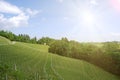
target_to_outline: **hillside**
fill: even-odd
[[[11,70],[7,72],[6,70],[5,77],[3,74],[0,78],[1,80],[5,80],[6,77],[9,80],[46,80],[119,80],[117,76],[111,74],[95,66],[84,61],[75,59],[69,58],[64,57],[49,53],[48,52],[48,46],[43,45],[31,44],[26,43],[16,42],[13,44],[9,42],[10,41],[2,37],[0,37],[0,62],[1,66],[4,64],[8,65]],[[0,67],[0,69],[1,71],[2,69]],[[7,45],[4,45],[5,44]]]
[[[10,40],[7,39],[1,36],[0,37],[0,44],[10,44]]]

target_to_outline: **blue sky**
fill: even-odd
[[[28,34],[32,37],[37,36],[37,38],[42,38],[40,37],[46,36],[57,39],[59,39],[62,37],[66,37],[70,40],[83,41],[81,42],[96,41],[114,41],[112,40],[120,41],[120,0],[0,0],[0,30],[7,30],[11,31],[16,34]]]

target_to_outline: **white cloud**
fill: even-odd
[[[2,0],[0,0],[0,12],[7,13],[17,14],[22,12],[18,7],[11,4]]]
[[[9,18],[5,18],[3,14],[0,14],[0,29],[7,29],[15,27],[19,27],[25,25],[29,24],[28,23],[29,16],[23,15],[25,14],[20,14],[16,16]]]
[[[15,16],[13,17],[8,19],[9,22],[13,24],[11,25],[18,27],[23,25],[27,25],[28,23],[29,16],[26,16],[26,15],[22,13],[22,14],[17,15],[19,16]]]
[[[24,10],[20,9],[20,8],[5,1],[1,0],[0,1],[0,29],[7,29],[14,28],[18,27],[25,26],[28,24],[28,20],[33,16],[39,13],[39,11],[30,9],[31,8],[28,8]],[[9,15],[10,14],[14,15],[9,17],[9,18],[4,15],[4,13]]]

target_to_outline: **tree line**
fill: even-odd
[[[61,40],[57,40],[52,43],[51,44],[49,48],[49,52],[60,55],[73,58],[87,61],[88,62],[98,66],[107,71],[120,76],[120,43],[115,41],[111,42],[95,43],[80,43],[72,40],[72,41],[67,40],[67,38],[62,38]]]
[[[12,41],[16,41],[29,43],[40,44],[44,44],[49,45],[50,42],[54,41],[54,39],[47,37],[43,37],[37,40],[37,38],[36,37],[30,38],[30,36],[26,34],[22,34],[16,35],[13,33],[9,31],[7,31],[1,30],[0,32],[0,36],[6,37],[7,38]]]

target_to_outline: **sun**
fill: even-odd
[[[85,11],[82,16],[83,22],[88,25],[93,25],[95,23],[95,19],[93,14],[91,12]]]

